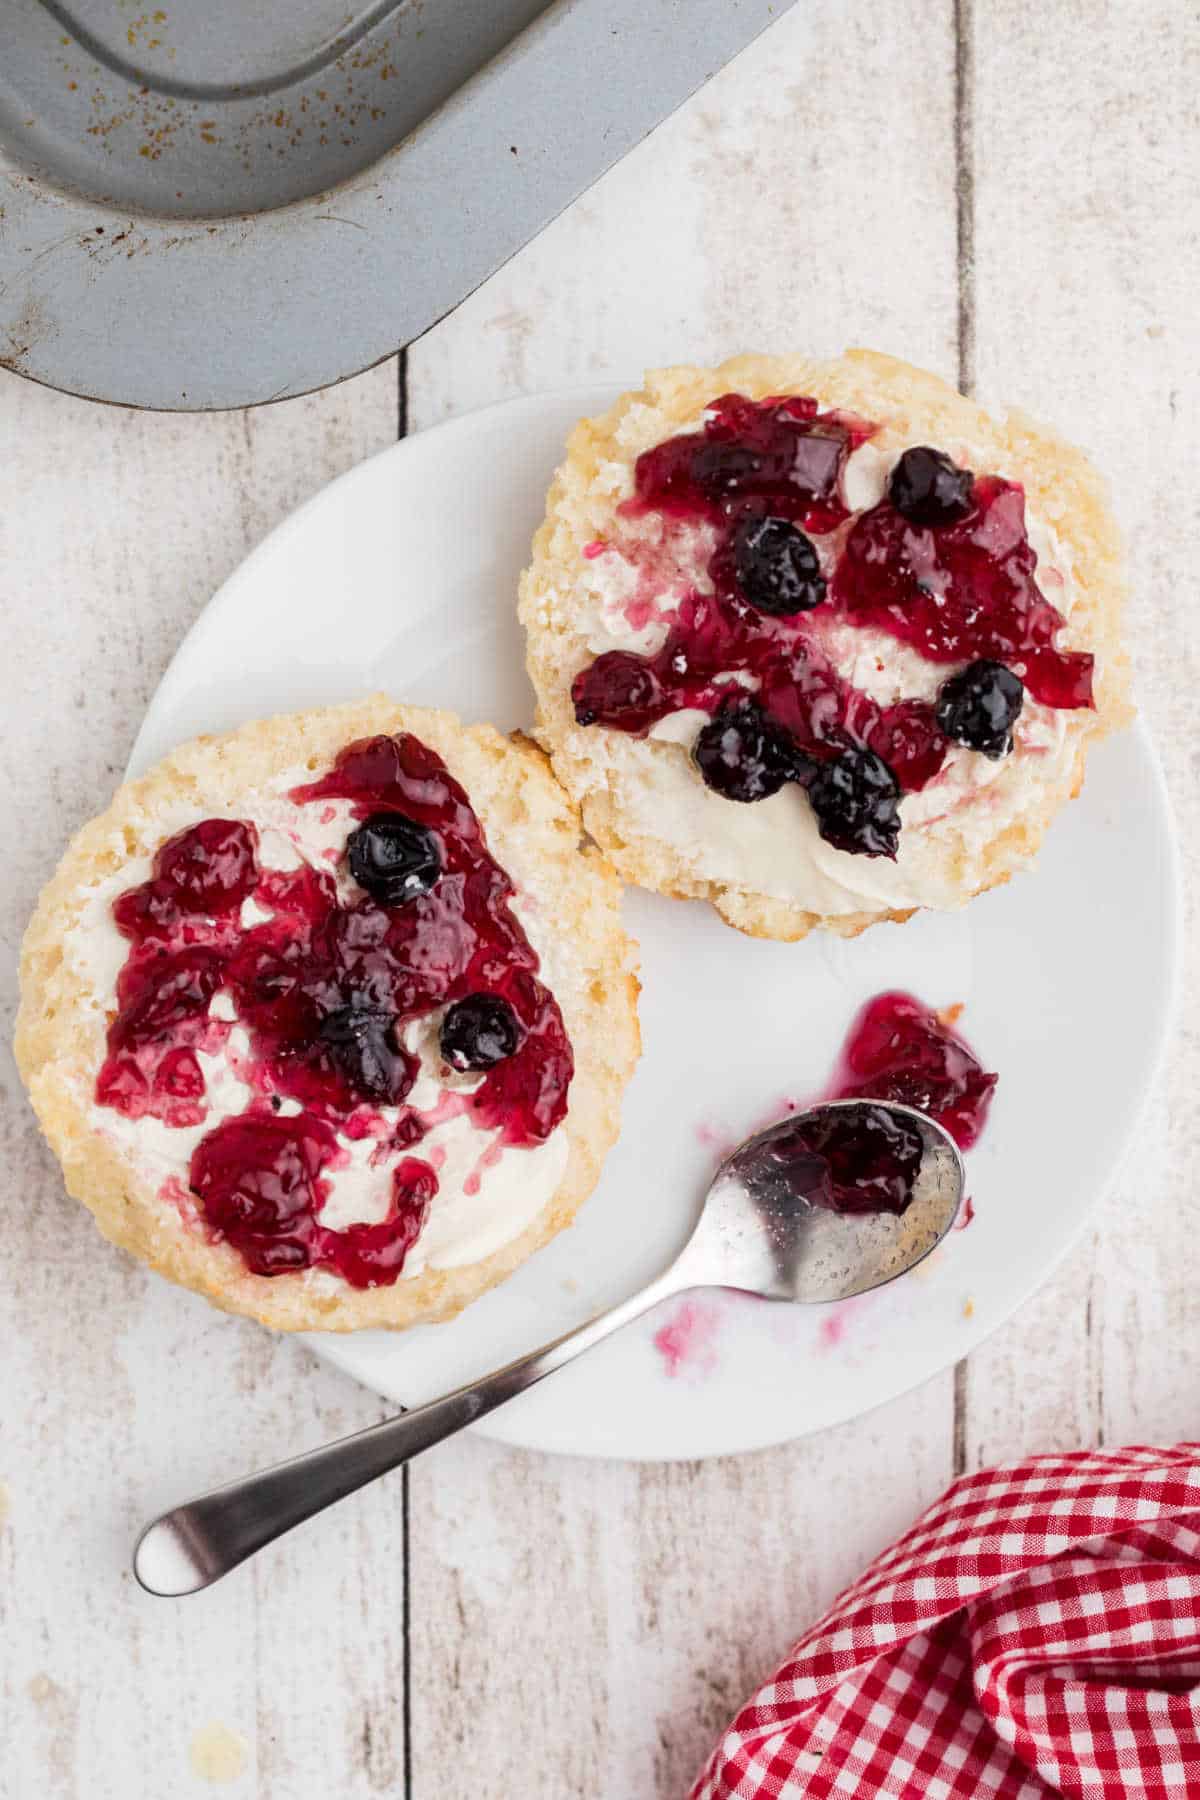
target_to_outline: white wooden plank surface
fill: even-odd
[[[1132,14],[1081,7],[1057,9],[1053,34],[1032,0],[976,8],[974,57],[976,374],[982,391],[1053,415],[1063,431],[1089,446],[1112,481],[1116,508],[1129,542],[1133,590],[1130,626],[1141,704],[1163,758],[1179,825],[1191,921],[1199,888],[1200,801],[1194,747],[1200,632],[1193,573],[1200,514],[1195,484],[1180,473],[1195,467],[1198,450],[1196,296],[1200,275],[1200,218],[1193,181],[1198,146],[1194,96],[1200,71],[1200,24],[1194,11],[1157,0]],[[1196,961],[1191,956],[1179,1000],[1182,1031],[1134,1149],[1094,1227],[1054,1280],[971,1360],[968,1381],[969,1455],[979,1465],[1031,1449],[1196,1436],[1200,1342],[1194,1227]]]
[[[394,1790],[403,1778],[404,1569],[397,1490],[383,1486],[320,1533],[189,1608],[150,1602],[127,1575],[131,1537],[148,1507],[382,1415],[373,1397],[319,1367],[303,1351],[165,1288],[80,1225],[21,1100],[4,1030],[5,1255],[0,1300],[4,1379],[0,1408],[0,1478],[8,1484],[8,1521],[0,1535],[0,1791],[7,1800],[107,1800],[118,1795],[170,1800],[207,1790],[191,1758],[193,1735],[217,1724],[246,1741],[238,1792],[303,1796],[314,1768],[335,1772],[339,1796]],[[0,513],[0,581],[14,702],[6,710],[5,762],[12,798],[5,839],[4,1000],[11,1017],[16,936],[68,832],[103,803],[125,759],[139,718],[170,653],[215,586],[272,524],[328,479],[395,437],[398,378],[393,364],[323,396],[239,417],[173,420],[87,406],[8,377],[0,383],[0,435],[6,489]]]
[[[973,1358],[963,1380],[945,1376],[886,1410],[810,1442],[735,1461],[642,1468],[545,1459],[465,1439],[413,1468],[407,1498],[396,1480],[368,1492],[214,1593],[177,1606],[144,1599],[124,1572],[133,1527],[157,1502],[379,1416],[377,1403],[300,1352],[165,1287],[101,1244],[62,1196],[3,1051],[6,1263],[0,1277],[0,1484],[0,1797],[4,1800],[169,1800],[213,1791],[273,1800],[375,1795],[450,1800],[493,1794],[647,1800],[679,1796],[727,1712],[842,1584],[940,1488],[953,1467],[1054,1445],[1193,1433],[1199,1332],[1190,1169],[1197,1060],[1193,964],[1166,1081],[1099,1223],[1042,1294]],[[753,346],[880,344],[1049,414],[1092,446],[1110,472],[1134,553],[1141,700],[1164,752],[1183,834],[1189,897],[1196,895],[1197,788],[1192,747],[1200,644],[1194,600],[1197,442],[1193,299],[1200,281],[1200,211],[1194,195],[1198,26],[1169,0],[1136,9],[1057,8],[1052,31],[1032,0],[867,3],[807,0],[408,355],[407,405],[413,427],[511,393]],[[67,833],[106,799],[162,666],[213,588],[267,528],[309,492],[395,435],[398,385],[393,365],[318,397],[242,417],[176,420],[109,411],[0,379],[0,607],[11,665],[3,725],[9,814],[4,871],[4,1003],[11,1008],[16,937]]]

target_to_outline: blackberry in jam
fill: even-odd
[[[815,547],[807,535],[788,520],[770,516],[747,515],[740,520],[733,535],[733,554],[737,583],[743,595],[757,611],[775,616],[788,616],[815,608],[825,597],[826,586]]]
[[[416,1074],[416,1061],[405,1053],[396,1036],[396,1016],[385,1010],[351,1004],[323,1018],[317,1040],[354,1095],[380,1103],[397,1104],[411,1090]]]
[[[944,683],[939,693],[936,710],[937,722],[945,736],[998,761],[1013,748],[1013,727],[1022,710],[1025,688],[1019,677],[1001,663],[986,658],[972,663]]]
[[[725,799],[748,803],[768,798],[796,775],[799,758],[787,735],[769,720],[756,701],[748,699],[726,705],[699,733],[692,754],[705,784]]]
[[[572,692],[576,721],[583,726],[599,723],[630,732],[641,732],[660,715],[662,685],[654,669],[646,659],[631,652],[615,651],[604,653],[578,675],[573,683]]]
[[[889,765],[870,749],[849,748],[830,762],[820,764],[806,784],[821,838],[836,848],[854,854],[895,858],[900,834],[899,786]]]
[[[928,446],[918,446],[905,451],[894,466],[888,485],[888,497],[893,507],[911,523],[925,527],[938,527],[953,523],[965,517],[971,508],[973,489],[973,473],[956,465],[946,454]]]

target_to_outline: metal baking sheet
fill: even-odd
[[[0,366],[88,397],[156,408],[207,409],[260,403],[317,388],[369,366],[438,320],[787,6],[791,0],[375,0],[348,13],[345,0],[187,0],[8,0],[0,61]]]

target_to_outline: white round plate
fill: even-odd
[[[883,988],[902,987],[939,1006],[964,1001],[963,1030],[1000,1079],[987,1133],[968,1161],[975,1216],[922,1268],[889,1288],[836,1308],[798,1308],[727,1294],[666,1306],[491,1417],[481,1429],[505,1441],[549,1450],[640,1458],[694,1457],[763,1447],[856,1416],[922,1381],[969,1351],[1044,1280],[1098,1201],[1133,1129],[1165,1037],[1177,955],[1177,884],[1172,829],[1160,771],[1146,734],[1135,728],[1095,753],[1084,794],[1054,826],[1037,872],[975,902],[967,913],[878,927],[852,942],[817,935],[794,947],[750,940],[727,928],[707,906],[629,893],[626,921],[642,944],[644,1055],[626,1097],[622,1137],[577,1225],[452,1323],[407,1332],[309,1338],[314,1350],[405,1406],[430,1398],[554,1336],[647,1281],[683,1242],[720,1148],[823,1085],[856,1007]],[[613,399],[609,388],[519,400],[459,419],[394,446],[335,482],[277,529],[224,585],[178,652],[150,708],[131,760],[137,771],[187,737],[265,715],[380,690],[510,728],[528,724],[532,707],[515,610],[516,583],[570,424]]]

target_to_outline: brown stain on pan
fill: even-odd
[[[55,327],[53,320],[46,314],[44,302],[40,296],[32,295],[26,302],[20,313],[10,326],[6,327],[6,341],[0,340],[0,368],[23,374],[26,359],[31,351],[53,334]]]
[[[493,0],[466,38],[453,8],[442,12],[431,30],[421,0],[352,0],[339,18],[336,0],[296,0],[291,9],[245,8],[243,0],[209,0],[203,17],[187,8],[121,0],[122,10],[92,9],[80,0],[35,0],[32,10],[53,22],[53,42],[29,45],[29,119],[7,121],[17,161],[38,172],[59,192],[125,208],[144,219],[229,219],[272,212],[330,193],[378,165],[551,6],[553,0]]]
[[[348,150],[358,147],[363,126],[383,122],[387,112],[361,78],[368,76],[389,82],[400,73],[393,46],[385,43],[344,53],[323,69],[324,87],[302,91],[291,106],[264,102],[245,112],[254,97],[234,85],[199,98],[164,90],[156,71],[143,65],[110,67],[110,73],[128,83],[123,94],[100,85],[101,65],[64,56],[59,60],[68,92],[87,91],[90,116],[86,134],[101,141],[128,130],[138,138],[138,158],[155,162],[178,148],[237,146],[245,172],[251,173],[256,152],[280,158],[304,148],[306,136],[320,149],[335,143]],[[127,29],[130,47],[140,46],[139,32],[168,16],[162,11],[136,18]],[[162,48],[172,58],[176,51],[162,37],[149,37],[146,49]],[[213,116],[222,110],[245,113],[236,119]],[[278,78],[281,89],[292,81],[290,72]]]

